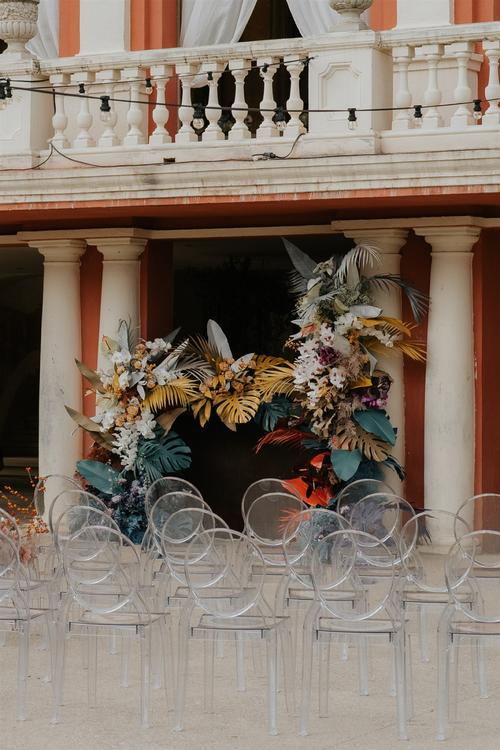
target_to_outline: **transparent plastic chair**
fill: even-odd
[[[286,563],[283,551],[283,534],[289,521],[298,514],[307,509],[307,505],[296,496],[282,492],[262,495],[253,501],[247,512],[246,521],[246,533],[254,540],[261,552],[266,565],[267,573],[279,575],[286,572]]]
[[[420,657],[422,662],[430,662],[427,620],[428,609],[435,607],[444,608],[448,603],[449,596],[445,578],[445,564],[450,544],[455,540],[455,533],[463,536],[472,530],[466,520],[455,514],[440,510],[435,511],[429,510],[415,515],[406,522],[400,533],[400,556],[404,576],[400,593],[402,609],[406,610],[413,606],[417,606],[419,621]],[[450,542],[438,545],[433,543],[434,534],[440,540],[444,539]],[[473,604],[471,596],[467,594],[465,603],[469,606]]]
[[[491,659],[485,659],[484,646],[498,645],[500,633],[500,532],[493,530],[479,530],[461,536],[450,550],[445,563],[445,577],[450,600],[441,617],[438,630],[438,680],[437,703],[437,740],[445,740],[448,734],[450,720],[456,720],[456,714],[459,678],[459,655],[462,642],[472,646],[473,663],[477,661],[479,690],[482,697],[487,697],[486,678],[486,666]],[[476,570],[494,570],[496,575],[477,577]]]
[[[275,493],[295,495],[295,493],[287,484],[286,480],[282,480],[277,478],[263,478],[252,483],[246,490],[243,495],[241,503],[241,513],[246,529],[246,517],[249,509],[254,501],[263,495]]]
[[[0,531],[10,538],[19,550],[20,544],[20,533],[17,522],[13,516],[0,507]]]
[[[58,722],[62,700],[66,643],[69,636],[78,635],[86,637],[88,646],[87,666],[88,672],[88,693],[90,706],[96,706],[96,680],[98,657],[98,635],[107,635],[111,632],[117,632],[122,636],[138,637],[140,652],[140,699],[141,723],[146,728],[149,724],[151,652],[152,631],[158,628],[165,664],[169,653],[166,647],[167,629],[167,616],[163,613],[152,613],[139,590],[140,570],[140,560],[134,544],[118,531],[110,526],[87,526],[80,529],[67,540],[62,549],[64,570],[69,589],[58,614],[57,628],[56,667],[54,686],[54,708],[53,721]],[[163,684],[168,685],[168,674]],[[105,592],[109,586],[109,597]]]
[[[65,490],[73,490],[82,489],[81,483],[75,479],[64,475],[55,474],[51,474],[43,477],[40,477],[34,489],[33,502],[38,515],[41,517],[45,515],[55,497]]]
[[[149,518],[151,510],[159,498],[167,494],[174,493],[180,493],[193,495],[202,498],[201,492],[191,483],[181,478],[174,476],[170,476],[161,478],[152,483],[146,492],[145,501],[145,508],[146,514]]]
[[[359,565],[372,567],[375,572],[381,568],[390,570],[394,555],[390,549],[376,538],[363,532],[348,529],[333,532],[320,541],[313,554],[311,570],[315,594],[315,600],[308,611],[304,625],[304,634],[300,734],[308,734],[314,644],[343,635],[359,641],[360,669],[365,662],[364,654],[368,638],[386,638],[393,648],[396,677],[396,690],[398,729],[400,739],[407,739],[407,694],[405,656],[405,624],[397,604],[397,582],[394,565],[392,575],[381,578],[367,592],[356,571]],[[331,595],[354,590],[360,592],[355,609],[346,609],[340,597]]]
[[[336,510],[342,515],[349,515],[353,506],[362,499],[367,496],[377,493],[395,494],[390,485],[383,481],[374,479],[361,479],[350,483],[337,495]]]
[[[176,730],[182,730],[188,662],[188,644],[190,639],[203,639],[206,643],[204,663],[205,679],[205,706],[212,711],[213,692],[214,650],[216,639],[221,638],[237,641],[264,640],[267,647],[269,734],[277,734],[277,679],[278,639],[284,652],[285,676],[285,694],[290,710],[292,705],[293,678],[290,669],[291,662],[289,628],[288,618],[276,617],[269,609],[263,597],[265,570],[264,560],[257,546],[247,536],[226,528],[203,530],[193,538],[185,553],[185,575],[190,595],[182,611],[179,633],[179,661],[176,718]],[[194,618],[197,609],[201,611],[201,617]],[[260,575],[255,575],[254,566],[261,571]]]
[[[462,518],[466,520],[471,528],[481,529],[495,531],[500,531],[500,494],[492,493],[482,493],[474,496],[465,501],[460,507],[457,512],[457,519]],[[477,566],[474,570],[474,575],[476,578],[500,576],[500,571],[495,567],[489,568],[478,562]],[[458,540],[463,533],[463,529],[456,520],[455,529],[455,539]]]
[[[18,636],[17,695],[17,720],[25,720],[27,715],[26,697],[29,672],[29,658],[30,632],[32,623],[40,618],[46,617],[46,612],[31,606],[30,597],[31,585],[27,569],[20,564],[18,548],[15,541],[10,535],[0,531],[0,631],[16,631]]]

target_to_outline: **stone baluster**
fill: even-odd
[[[297,61],[297,55],[290,57],[285,57],[284,63],[290,75],[290,93],[287,102],[287,109],[290,115],[290,119],[286,128],[286,134],[291,137],[295,137],[306,132],[305,126],[300,119],[300,115],[304,107],[303,101],[300,95],[300,75],[304,65],[304,61]]]
[[[472,115],[472,105],[473,93],[469,83],[469,63],[474,50],[474,42],[457,42],[446,46],[446,52],[456,58],[457,62],[457,84],[454,90],[454,100],[458,105],[456,110],[451,118],[451,127],[456,128],[462,128],[474,124],[474,119]]]
[[[205,116],[209,123],[202,135],[202,140],[207,141],[224,140],[224,134],[218,124],[221,114],[221,110],[218,97],[218,82],[225,65],[219,62],[212,62],[202,65],[202,71],[206,72],[209,89],[209,96]]]
[[[76,137],[73,142],[73,148],[84,149],[95,146],[95,141],[90,132],[93,121],[93,115],[91,114],[89,105],[90,101],[86,95],[82,95],[80,102],[80,106],[76,121],[78,128],[78,132]],[[88,95],[88,86],[93,82],[94,78],[93,74],[89,72],[81,72],[73,74],[71,78],[72,82],[84,87],[84,93]]]
[[[100,112],[100,118],[104,124],[104,129],[97,143],[101,147],[111,147],[119,145],[119,141],[115,131],[118,117],[114,101],[109,101],[111,111],[107,113]],[[111,69],[96,72],[96,83],[102,83],[106,84],[104,90],[99,92],[100,95],[106,95],[112,98],[114,94],[115,86],[120,77],[119,70]]]
[[[68,148],[70,144],[66,137],[65,133],[68,123],[68,118],[65,111],[65,97],[56,93],[70,82],[68,74],[55,74],[50,76],[50,82],[55,88],[56,94],[55,96],[55,112],[52,118],[52,124],[54,132],[53,136],[51,140],[54,146],[58,148]]]
[[[173,72],[172,66],[164,65],[156,65],[150,67],[150,74],[156,89],[156,103],[152,114],[152,118],[155,124],[155,129],[149,138],[150,145],[160,145],[171,142],[171,137],[165,128],[169,118],[169,112],[165,102],[165,89],[167,80],[172,76]]]
[[[414,52],[413,48],[405,45],[393,48],[393,57],[395,70],[397,74],[396,79],[396,86],[394,96],[394,106],[401,109],[394,110],[393,117],[392,129],[398,131],[407,130],[413,127],[412,117],[410,110],[412,103],[412,96],[409,87],[408,77],[410,63],[414,56]]]
[[[425,106],[422,124],[423,128],[428,129],[439,128],[442,124],[442,117],[437,107],[441,102],[442,98],[442,94],[438,84],[438,64],[442,57],[443,50],[443,46],[439,44],[427,44],[417,48],[416,52],[417,58],[422,58],[427,62],[428,74],[428,78],[427,87],[424,94],[423,103]]]
[[[193,116],[193,107],[191,101],[191,84],[193,79],[193,75],[198,71],[199,66],[194,64],[176,64],[176,71],[181,82],[182,90],[181,106],[178,111],[178,114],[181,126],[175,137],[175,141],[184,143],[189,142],[198,142],[198,137],[192,128],[191,123]]]
[[[145,93],[141,96],[141,91],[143,91],[143,81],[144,71],[139,67],[131,67],[122,71],[122,80],[130,83],[130,103],[126,118],[127,120],[128,130],[123,140],[123,145],[128,146],[140,145],[147,142],[146,136],[144,130],[144,125],[143,108],[147,107],[148,99]],[[140,103],[141,98],[144,99],[144,105]]]
[[[486,39],[483,43],[483,49],[488,60],[489,64],[489,81],[484,93],[489,103],[489,107],[483,117],[483,125],[491,125],[496,126],[500,125],[500,90],[499,71],[500,49],[500,40],[491,41]]]
[[[269,58],[260,58],[256,61],[260,69],[259,73],[263,81],[263,97],[260,103],[262,117],[263,119],[260,126],[257,131],[256,135],[257,139],[263,139],[271,137],[278,137],[279,133],[273,120],[276,104],[273,92],[273,82],[276,69],[274,63],[277,62],[277,58],[267,57]]]
[[[236,59],[230,61],[231,72],[235,81],[235,97],[232,106],[232,112],[235,122],[229,133],[228,139],[232,141],[234,140],[249,139],[251,136],[250,131],[244,121],[247,115],[246,110],[247,105],[245,100],[244,85],[247,74],[250,67],[250,61],[247,59]]]

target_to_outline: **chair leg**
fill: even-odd
[[[482,640],[479,636],[476,640],[475,645],[478,675],[479,692],[481,698],[487,698],[489,695],[488,689],[486,668],[485,653],[484,654],[485,648]]]
[[[320,642],[318,644],[319,670],[319,714],[320,718],[328,718],[329,712],[328,706],[329,690],[330,647],[331,645],[330,639],[326,641]]]
[[[88,703],[90,708],[97,708],[97,650],[98,646],[97,633],[94,629],[89,629],[87,640],[88,666]]]
[[[360,695],[365,696],[369,695],[368,676],[368,644],[366,636],[360,636],[358,640],[358,653],[359,675],[359,691]]]
[[[405,638],[404,631],[399,631],[393,635],[393,647],[395,651],[396,698],[397,708],[398,734],[401,740],[408,740],[407,719],[407,705],[405,663]]]
[[[204,709],[205,713],[213,713],[214,709],[214,672],[215,650],[215,641],[213,638],[209,638],[203,642],[203,652],[204,690]]]
[[[430,662],[427,620],[427,608],[422,604],[418,606],[419,624],[420,659],[422,663],[426,663]]]
[[[140,662],[141,684],[141,725],[144,729],[149,727],[149,713],[150,701],[151,679],[151,626],[147,627],[143,627],[140,633]]]
[[[54,657],[53,662],[54,665],[52,678],[53,698],[53,713],[51,722],[55,724],[59,722],[60,718],[60,708],[63,703],[64,673],[65,671],[65,658],[66,636],[64,623],[54,622],[52,632]]]
[[[293,640],[290,628],[281,628],[280,635],[281,652],[283,664],[283,679],[286,710],[289,715],[295,715],[296,710],[295,689],[295,659],[293,649]]]
[[[438,679],[437,684],[437,740],[441,741],[446,739],[448,731],[449,715],[449,698],[450,658],[453,645],[449,634],[444,627],[438,634],[438,666],[437,675]]]
[[[26,696],[28,673],[30,625],[29,621],[24,621],[20,627],[19,638],[18,661],[17,688],[17,719],[22,721],[26,719]]]
[[[300,736],[307,736],[309,731],[309,718],[312,682],[312,670],[313,654],[314,632],[313,627],[306,628],[308,621],[307,617],[304,626],[302,665],[302,690],[300,712]]]
[[[277,639],[275,631],[271,631],[267,640],[267,659],[268,681],[268,689],[269,735],[277,735],[277,657]]]
[[[174,731],[183,731],[183,724],[187,677],[188,663],[188,652],[189,630],[190,619],[193,606],[188,601],[181,612],[178,628],[178,648],[177,671],[177,686],[175,706],[175,722]]]
[[[236,633],[236,665],[237,687],[238,692],[246,692],[245,666],[245,662],[244,641],[241,633]]]
[[[176,672],[172,644],[172,630],[169,616],[162,620],[159,621],[160,636],[163,659],[163,667],[164,671],[163,680],[167,707],[167,711],[174,710],[174,693],[176,681]]]
[[[120,683],[121,687],[125,688],[129,688],[129,668],[130,646],[131,646],[130,639],[126,635],[122,635],[121,640],[121,672]]]

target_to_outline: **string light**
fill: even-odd
[[[85,87],[84,83],[79,83],[79,87],[78,92],[80,94],[85,94]]]
[[[153,89],[152,82],[150,77],[145,78],[145,92],[148,96],[152,94],[153,93]]]
[[[100,98],[101,102],[100,109],[100,119],[104,122],[109,122],[111,119],[111,108],[109,103],[110,99],[110,95],[102,95]]]
[[[349,130],[353,131],[353,130],[357,129],[357,120],[356,109],[354,108],[349,108],[348,111],[348,126]]]
[[[0,109],[5,109],[7,105],[7,103],[6,84],[2,82],[0,84]]]
[[[287,124],[286,119],[286,115],[285,111],[283,107],[277,107],[275,110],[275,116],[274,120],[276,127],[281,131],[285,131]]]
[[[9,99],[13,98],[12,97],[12,88],[10,79],[8,79],[7,78],[5,87],[6,97]]]
[[[422,105],[415,105],[414,108],[414,114],[415,126],[417,127],[421,127],[422,125],[423,114],[422,113]]]
[[[194,106],[194,114],[192,122],[192,125],[195,130],[202,130],[205,126],[205,107],[199,103]]]
[[[473,103],[473,117],[477,122],[481,121],[481,120],[483,116],[482,110],[481,108],[482,100],[478,99],[475,99]]]

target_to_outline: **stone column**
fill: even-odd
[[[381,266],[365,268],[363,272],[367,275],[382,274],[400,274],[401,256],[400,252],[408,237],[408,230],[399,228],[355,230],[345,233],[358,244],[365,244],[374,246],[380,251],[382,258]],[[398,430],[397,441],[392,453],[404,468],[405,462],[405,405],[403,357],[401,353],[392,352],[378,357],[378,367],[388,373],[393,380],[390,393],[387,411],[393,425]],[[373,298],[374,304],[382,309],[384,315],[401,319],[402,313],[401,293],[395,286],[387,289],[379,289],[374,292]],[[398,494],[404,495],[404,485],[394,473],[390,472],[387,478],[388,482]]]
[[[480,234],[480,229],[471,226],[418,229],[432,247],[432,257],[427,352],[425,420],[425,508],[444,510],[454,513],[465,499],[473,495],[474,485],[474,353],[473,330],[472,249]],[[452,541],[447,532],[437,526],[431,530],[433,542],[447,544]]]
[[[81,377],[74,360],[81,357],[80,272],[80,258],[87,246],[84,240],[55,240],[29,241],[30,246],[36,248],[44,257],[43,305],[42,312],[40,372],[39,421],[39,475],[55,474],[72,476],[75,470],[75,463],[82,455],[82,433],[65,411],[65,404],[81,411],[82,391]]]
[[[116,335],[120,319],[130,323],[132,331],[140,335],[140,266],[139,257],[146,247],[147,241],[143,239],[122,237],[109,237],[91,241],[103,256],[103,267],[99,335],[100,343],[104,335],[112,337]]]

